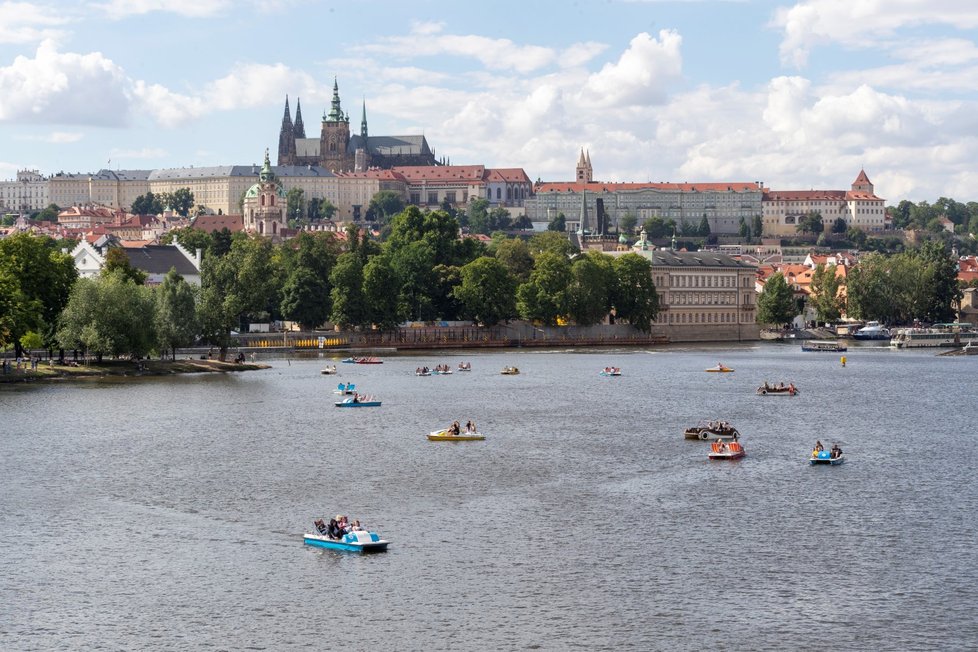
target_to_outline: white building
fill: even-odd
[[[862,169],[849,190],[766,190],[763,197],[763,235],[770,237],[790,236],[798,233],[797,224],[809,213],[816,212],[821,215],[824,229],[829,231],[838,218],[844,219],[847,226],[867,231],[881,231],[885,229],[885,200],[874,195],[874,187]]]
[[[46,179],[36,170],[19,170],[15,180],[7,180],[0,182],[0,212],[28,213],[42,210],[49,205],[49,186]]]

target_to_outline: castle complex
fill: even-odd
[[[369,136],[364,102],[359,134],[351,134],[349,114],[342,110],[337,83],[334,79],[333,95],[329,113],[323,113],[320,136],[307,139],[301,112],[301,106],[297,98],[295,122],[291,119],[289,103],[287,97],[279,136],[278,165],[303,165],[318,166],[333,172],[361,172],[371,168],[388,169],[397,166],[433,166],[439,164],[423,135],[389,136]]]

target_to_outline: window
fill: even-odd
[[[427,203],[430,205],[434,204],[438,204],[438,197],[437,192],[428,192]]]
[[[497,187],[496,190],[496,199],[499,200],[501,199],[501,195],[502,191],[501,188]]]
[[[452,204],[456,203],[456,191],[447,191],[445,194],[445,200]]]

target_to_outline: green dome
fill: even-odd
[[[627,239],[624,233],[621,233],[619,237],[618,242],[621,244],[625,244],[627,243]]]
[[[254,198],[258,197],[261,191],[261,183],[256,183],[247,190],[245,194],[245,199]],[[286,196],[283,188],[281,185],[277,185],[276,194],[279,198],[285,199]]]

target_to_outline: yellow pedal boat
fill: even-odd
[[[481,441],[485,440],[485,435],[477,432],[462,432],[457,435],[450,434],[447,429],[432,432],[427,435],[427,439],[431,441]]]

